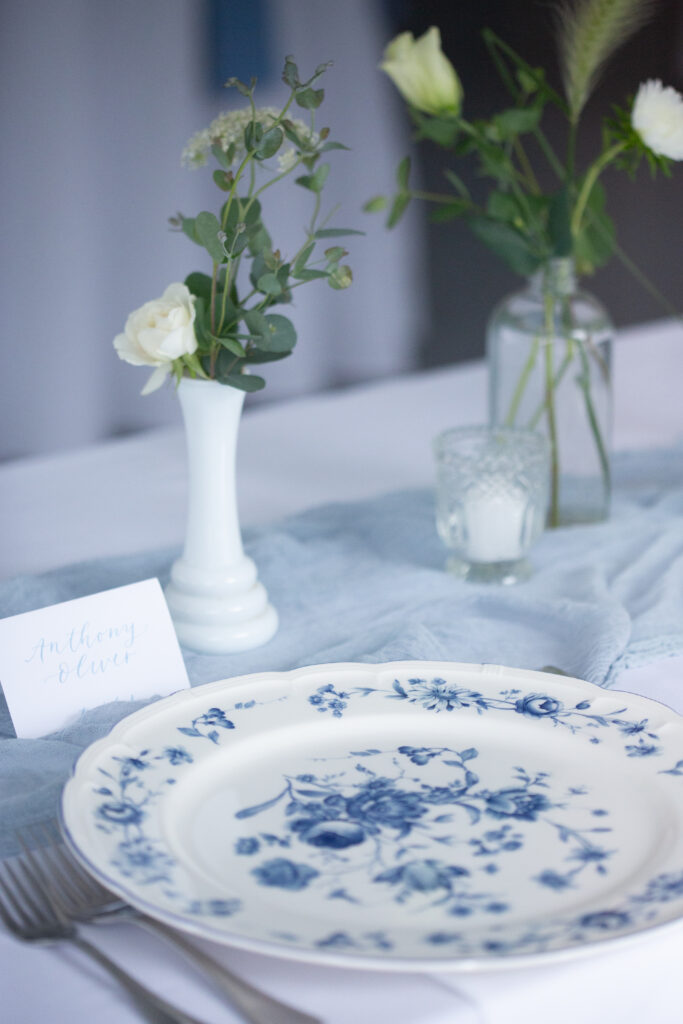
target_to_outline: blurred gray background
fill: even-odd
[[[0,16],[0,75],[2,79],[3,273],[1,279],[3,375],[0,408],[0,460],[72,448],[180,419],[172,389],[139,398],[147,372],[119,362],[110,344],[131,311],[192,271],[203,269],[202,252],[182,236],[168,232],[167,218],[179,210],[190,216],[221,202],[208,170],[189,171],[180,166],[180,153],[188,137],[242,99],[221,87],[228,75],[259,76],[258,105],[280,104],[284,93],[279,81],[284,54],[293,53],[305,73],[331,58],[321,119],[353,151],[336,154],[324,198],[328,208],[339,202],[335,223],[366,230],[366,236],[348,241],[356,281],[348,292],[338,293],[317,282],[299,290],[293,314],[300,340],[292,358],[267,367],[268,386],[259,400],[270,400],[481,356],[486,318],[497,299],[520,283],[458,223],[430,225],[425,208],[415,207],[393,233],[360,209],[366,198],[392,188],[396,163],[411,148],[408,118],[392,84],[376,69],[385,44],[397,31],[440,25],[445,49],[464,82],[468,117],[486,114],[506,104],[478,34],[488,24],[531,62],[547,67],[557,85],[551,4],[534,0],[437,0],[418,3],[396,0],[3,0]],[[623,247],[675,305],[680,305],[679,241],[683,219],[681,169],[669,180],[606,175],[609,204]],[[660,0],[654,20],[620,53],[586,111],[581,155],[595,153],[601,116],[650,76],[682,88],[683,9],[679,0]],[[606,303],[618,325],[654,319],[664,313],[615,261],[587,284]],[[287,181],[266,211],[276,245],[295,238],[309,212],[305,193]],[[446,154],[432,146],[414,152],[417,173],[427,185],[440,185]]]

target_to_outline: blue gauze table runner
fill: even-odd
[[[566,673],[606,686],[616,683],[621,669],[683,651],[683,447],[670,450],[620,456],[615,461],[615,497],[609,522],[546,532],[532,551],[536,573],[529,582],[510,588],[466,584],[444,572],[445,552],[435,532],[433,494],[426,490],[396,493],[368,501],[315,508],[271,526],[245,531],[244,542],[280,615],[280,631],[267,646],[238,655],[208,656],[183,652],[192,685],[245,673],[340,661],[444,660],[495,663],[524,668],[558,667]],[[73,726],[40,740],[16,740],[4,699],[0,697],[0,858],[15,852],[14,829],[52,816],[62,787],[79,752],[142,703],[116,702],[88,712]],[[164,584],[177,550],[165,550],[80,564],[32,577],[20,577],[0,584],[0,618],[155,576]]]

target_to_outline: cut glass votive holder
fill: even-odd
[[[532,572],[527,553],[544,528],[549,496],[550,454],[547,438],[532,431],[511,428],[464,427],[446,430],[435,438],[434,444],[437,472],[436,499],[436,522],[439,535],[451,553],[447,562],[447,569],[459,577],[473,582],[511,584],[527,579]]]

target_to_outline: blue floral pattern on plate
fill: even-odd
[[[502,961],[506,957],[572,949],[683,917],[683,839],[662,855],[656,833],[659,817],[681,813],[683,726],[673,712],[640,698],[606,692],[584,683],[513,670],[415,663],[403,666],[325,666],[296,673],[247,678],[242,686],[212,684],[154,706],[172,705],[173,714],[139,712],[86,752],[64,794],[64,819],[71,844],[108,884],[151,912],[224,941],[315,957],[440,964],[457,958]],[[241,751],[265,750],[264,741],[293,729],[294,740],[271,758],[262,753],[255,772],[242,767]],[[150,724],[134,728],[146,745],[130,746],[126,736],[142,714]],[[645,787],[647,797],[622,799],[630,779]],[[187,845],[194,828],[206,841]],[[205,812],[208,824],[193,824]]]

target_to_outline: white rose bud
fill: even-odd
[[[632,125],[647,147],[656,154],[675,160],[683,160],[683,98],[679,92],[671,87],[664,87],[660,80],[650,80],[640,85],[633,106],[631,117]]]
[[[380,68],[388,74],[406,101],[417,109],[435,116],[457,116],[461,110],[463,91],[459,78],[452,64],[442,52],[440,33],[438,27],[432,27],[416,40],[411,32],[402,33],[392,40],[386,48]]]
[[[161,298],[148,302],[130,314],[126,322],[124,332],[115,337],[114,346],[120,358],[134,365],[148,365],[156,368],[141,393],[146,395],[160,387],[170,370],[173,361],[186,354],[193,354],[198,347],[194,330],[195,312],[195,300],[185,284],[173,283],[167,287]]]

